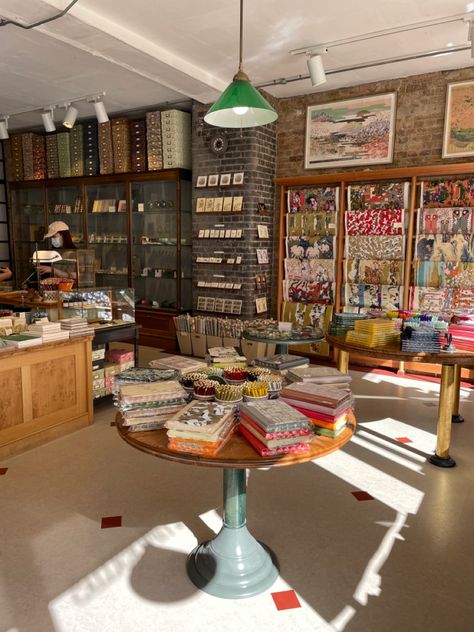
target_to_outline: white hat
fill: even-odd
[[[65,222],[61,221],[56,221],[51,223],[48,227],[48,232],[44,235],[43,239],[49,238],[51,237],[58,232],[61,231],[69,230],[69,227]]]

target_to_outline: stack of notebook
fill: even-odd
[[[122,384],[119,389],[117,405],[121,413],[120,425],[129,431],[138,431],[153,430],[163,428],[167,419],[182,409],[186,402],[187,395],[178,381],[157,382],[133,384]]]
[[[343,432],[347,424],[353,403],[352,393],[343,389],[309,383],[293,383],[284,388],[280,395],[281,399],[309,418],[312,425],[312,429],[315,434],[322,435],[334,438]]]
[[[329,333],[332,335],[345,335],[347,331],[354,329],[355,322],[358,320],[365,320],[369,317],[365,314],[349,313],[335,313],[329,327]]]
[[[401,350],[407,352],[416,352],[439,353],[441,349],[441,335],[439,331],[432,328],[423,326],[417,327],[405,326],[401,335]]]
[[[284,370],[298,366],[304,366],[309,364],[308,358],[298,356],[289,354],[279,354],[273,356],[258,358],[255,359],[255,365],[264,367],[275,370]]]
[[[47,318],[46,318],[29,325],[27,333],[41,338],[43,343],[52,342],[69,339],[69,331],[62,330],[60,322],[49,322]]]
[[[391,347],[399,344],[399,333],[396,329],[396,323],[388,319],[378,318],[380,319],[374,319],[360,320],[354,323],[354,330],[346,332],[346,342],[369,348]]]
[[[304,453],[309,451],[309,444],[312,437],[309,419],[303,414],[299,412],[281,400],[262,400],[262,401],[242,403],[240,407],[240,420],[239,429],[242,434],[261,456],[270,456],[289,453]]]
[[[79,317],[72,317],[70,318],[66,318],[59,321],[61,325],[61,329],[65,331],[69,332],[69,336],[72,338],[85,335],[94,335],[94,330],[88,323],[87,319]]]
[[[458,322],[449,326],[448,333],[452,335],[452,341],[457,350],[474,352],[474,315],[472,316],[464,316],[455,318]]]
[[[42,344],[42,339],[39,337],[23,334],[14,334],[0,338],[3,342],[5,344],[12,347],[21,348]]]
[[[337,369],[332,367],[310,365],[303,367],[296,367],[288,370],[286,377],[292,382],[305,382],[309,383],[330,385],[335,387],[348,388],[352,379],[348,374],[343,373]]]
[[[168,355],[156,359],[149,362],[149,366],[153,368],[170,369],[175,369],[182,375],[189,372],[199,372],[199,370],[207,368],[207,364],[204,360],[175,355]]]
[[[232,403],[224,404],[215,402],[193,401],[182,410],[164,424],[168,430],[168,448],[175,451],[210,456],[215,456],[231,434],[234,426],[234,408]]]
[[[232,347],[213,347],[209,349],[208,354],[206,358],[210,366],[218,368],[225,368],[229,366],[246,366],[247,362],[246,357],[239,354],[236,348]]]

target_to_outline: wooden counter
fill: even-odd
[[[92,378],[91,365],[92,361],[91,336],[84,336],[65,341],[45,344],[22,349],[16,349],[0,352],[0,458],[5,458],[91,424],[93,419]]]

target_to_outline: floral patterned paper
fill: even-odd
[[[284,297],[286,301],[304,303],[332,303],[334,298],[334,283],[320,283],[312,281],[296,280],[289,280],[283,282]]]
[[[434,208],[441,207],[470,207],[474,206],[474,177],[462,179],[450,179],[426,181],[422,183],[421,194],[421,206]]]
[[[284,260],[285,274],[286,280],[313,280],[321,282],[334,282],[334,260],[317,259],[315,258],[309,259],[287,258]]]
[[[312,213],[308,213],[286,214],[287,236],[314,235],[335,235],[337,231],[336,216],[336,212],[316,212]]]
[[[354,259],[344,261],[344,281],[351,283],[357,283],[383,285],[403,285],[404,262],[393,260],[370,260]]]
[[[453,290],[448,288],[440,288],[412,287],[411,292],[410,309],[432,312],[444,312],[450,309]]]
[[[398,309],[402,301],[403,287],[397,286],[360,284],[346,284],[344,288],[345,292],[345,304],[356,307],[360,307],[394,309]]]
[[[415,258],[426,261],[445,261],[474,262],[474,235],[456,234],[433,234],[429,235],[418,236],[416,241]]]
[[[378,236],[370,236],[349,236],[346,240],[346,258],[351,259],[404,260],[404,236],[400,235],[388,236],[390,235]]]
[[[391,208],[394,209],[406,208],[408,205],[408,189],[409,185],[406,181],[399,183],[382,183],[374,184],[352,185],[348,187],[348,210],[381,209]]]
[[[310,188],[288,189],[288,212],[293,213],[313,211],[336,211],[338,208],[339,187],[314,187]]]
[[[468,263],[437,261],[414,261],[414,282],[416,286],[441,288],[445,287],[470,289],[474,289],[474,263]]]
[[[346,231],[346,235],[402,235],[404,231],[404,225],[403,223],[404,213],[403,209],[367,209],[361,210],[347,211],[345,215]]]
[[[473,231],[473,208],[425,208],[419,209],[418,230],[419,234],[446,234],[469,233]]]
[[[335,251],[335,236],[321,236],[295,236],[286,238],[286,255],[290,258],[307,258],[334,259]]]

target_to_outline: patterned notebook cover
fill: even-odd
[[[335,267],[334,260],[318,259],[307,259],[287,258],[284,260],[285,276],[286,280],[307,280],[321,282],[335,282]]]
[[[409,182],[403,182],[399,183],[380,183],[374,184],[352,185],[348,187],[348,210],[369,209],[383,209],[390,208],[394,209],[407,208],[408,204],[408,198]]]
[[[286,238],[286,256],[290,258],[306,258],[335,259],[335,237],[327,235],[309,237],[305,236],[294,236]]]
[[[359,283],[381,285],[403,285],[404,262],[396,260],[373,260],[353,259],[344,261],[344,281],[351,283]]]
[[[421,200],[420,205],[424,207],[470,207],[474,206],[474,177],[462,179],[450,179],[426,181],[422,183],[421,192]]]
[[[349,236],[346,240],[346,250],[345,255],[346,259],[361,259],[404,260],[405,247],[405,239],[403,235],[385,236],[380,236],[372,235],[370,236],[360,235],[358,236]]]
[[[404,213],[403,209],[366,209],[362,210],[347,211],[345,215],[346,235],[401,235],[404,231]]]
[[[292,213],[316,211],[338,211],[339,187],[311,187],[309,188],[289,189],[287,201],[288,213]]]
[[[418,213],[418,234],[446,234],[469,233],[473,232],[474,228],[474,214],[472,208],[421,208]]]
[[[418,236],[416,241],[415,258],[426,261],[451,261],[472,262],[474,259],[474,234],[433,234],[429,235]]]

